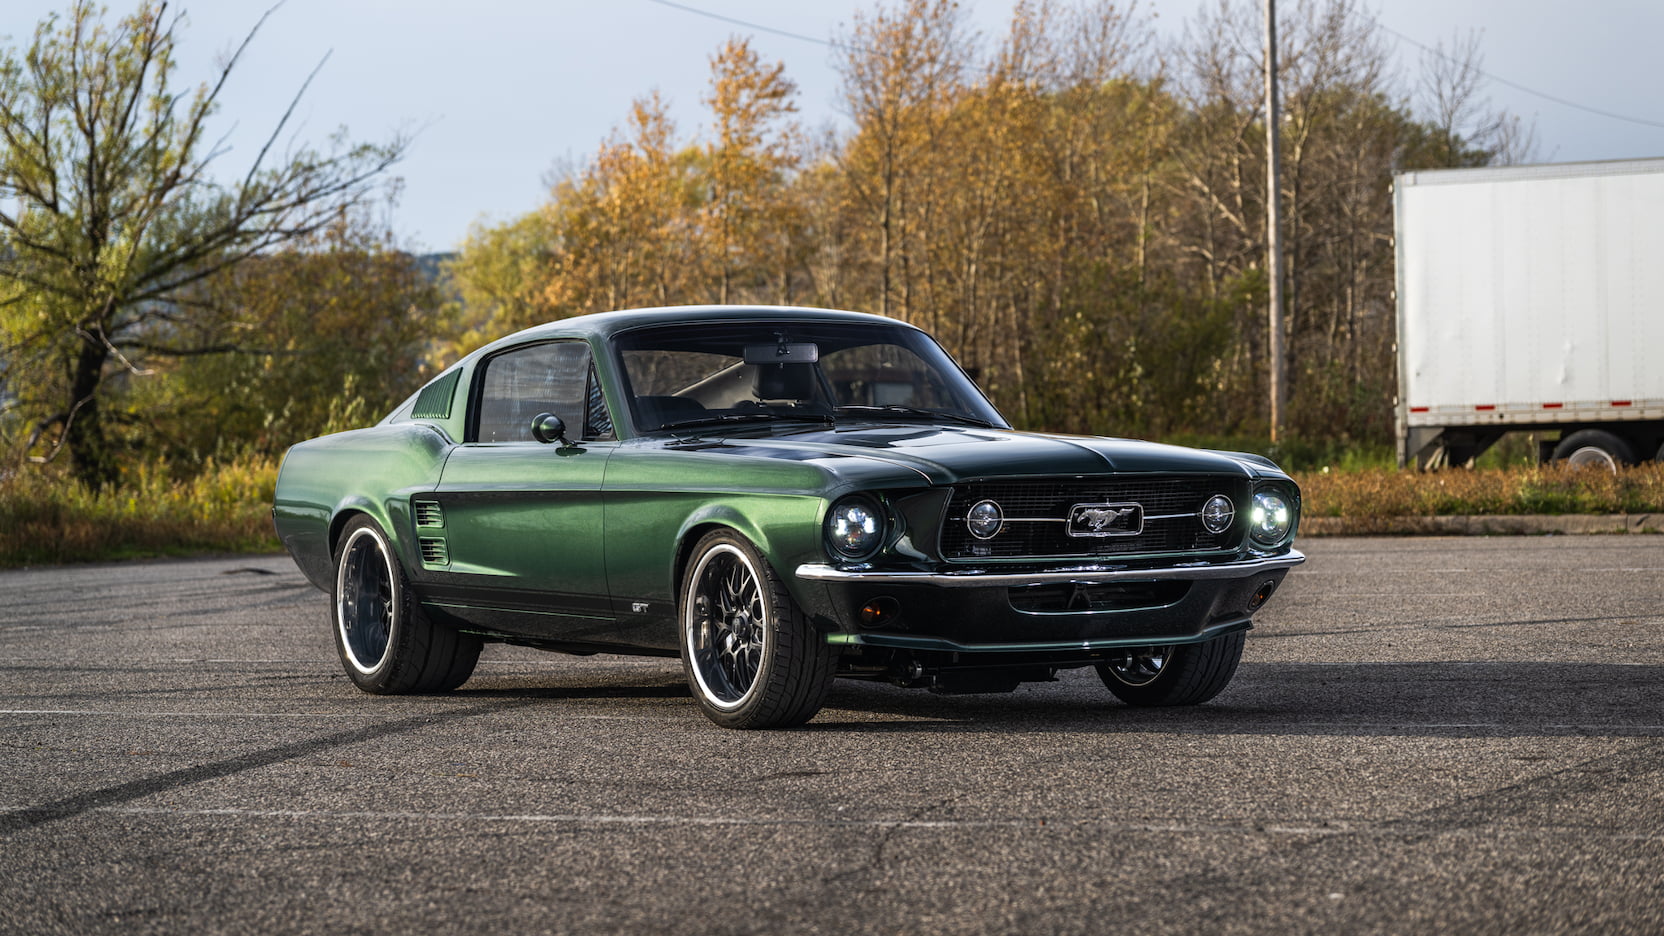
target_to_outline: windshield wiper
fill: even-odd
[[[876,413],[895,416],[908,416],[926,418],[938,418],[985,428],[998,428],[993,422],[977,417],[950,411],[942,411],[898,405],[869,405],[853,404],[837,407],[840,412]]]
[[[820,413],[786,414],[769,412],[714,414],[702,417],[675,421],[659,425],[657,430],[667,430],[709,425],[782,421],[807,421],[825,424],[833,424],[833,418],[830,414]]]

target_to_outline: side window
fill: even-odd
[[[560,341],[526,347],[500,354],[487,361],[480,391],[475,436],[477,442],[532,442],[531,421],[542,412],[555,412],[567,425],[569,438],[587,438],[591,402],[590,388],[593,383],[589,347],[582,341]]]

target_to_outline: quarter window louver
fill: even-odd
[[[446,419],[450,418],[454,393],[461,371],[456,368],[433,381],[421,390],[413,406],[412,419]]]

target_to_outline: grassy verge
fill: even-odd
[[[1443,471],[1429,474],[1389,469],[1371,469],[1349,472],[1304,472],[1294,475],[1302,488],[1304,516],[1367,519],[1422,516],[1664,513],[1664,465],[1651,463],[1613,473],[1596,470],[1572,470],[1557,466]]]
[[[272,552],[280,550],[271,522],[270,510],[277,469],[276,463],[258,460],[211,464],[193,478],[175,479],[159,468],[144,468],[124,479],[122,487],[96,495],[58,471],[26,467],[0,481],[0,567],[223,552]]]

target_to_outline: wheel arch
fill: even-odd
[[[402,528],[394,514],[396,509],[389,509],[377,504],[366,497],[353,497],[344,500],[333,512],[328,528],[326,541],[329,555],[332,563],[346,527],[356,517],[367,517],[377,525],[393,550],[395,558],[408,569],[412,568],[412,556],[409,546],[409,537],[401,535]],[[403,509],[408,512],[408,504]]]
[[[771,527],[791,530],[792,523],[765,524],[757,522],[747,512],[731,504],[719,503],[709,505],[691,514],[684,522],[677,535],[670,586],[672,595],[679,595],[682,582],[694,549],[700,540],[713,531],[728,530],[747,539],[770,565],[775,574],[795,594],[798,584],[792,570],[797,566],[797,553],[803,551],[803,543],[788,543],[785,538],[771,534]],[[816,542],[818,538],[819,520],[823,507],[817,506],[815,518]]]
[[[330,556],[335,556],[346,527],[355,517],[364,516],[377,519],[367,511],[357,506],[351,506],[339,510],[332,516],[327,535],[327,543]],[[377,520],[379,526],[382,522]]]

